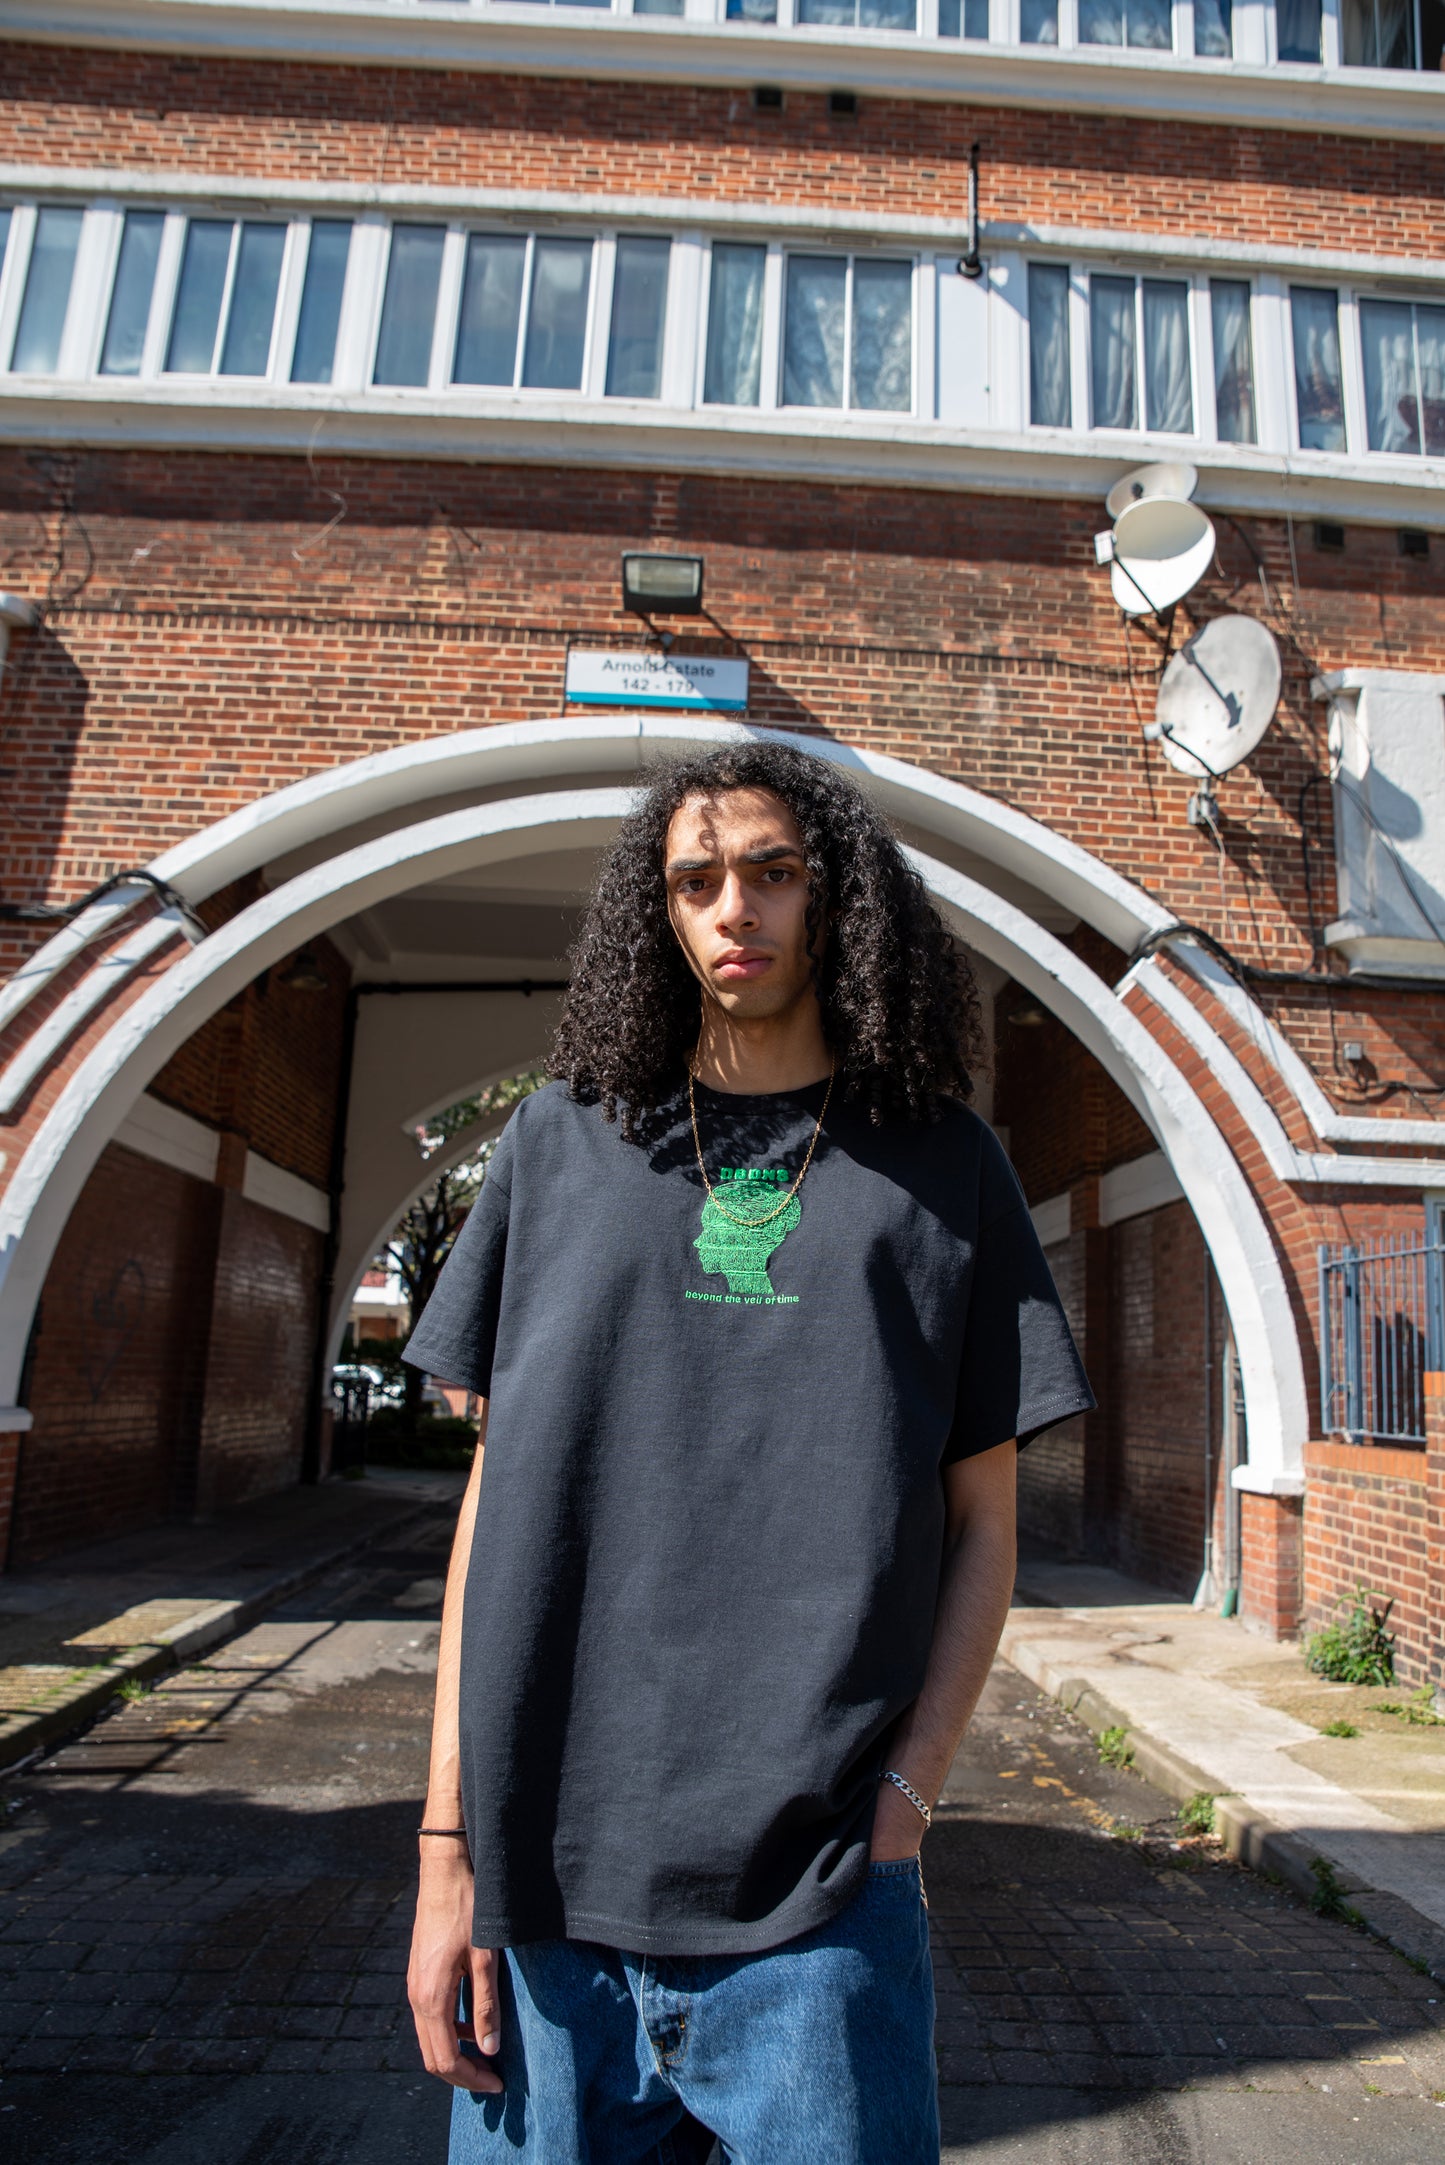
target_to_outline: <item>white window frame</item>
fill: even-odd
[[[1412,329],[1418,381],[1418,332],[1413,313],[1420,306],[1445,308],[1445,289],[1384,291],[1373,285],[1351,285],[1347,290],[1342,283],[1338,288],[1347,438],[1349,455],[1380,462],[1382,472],[1409,474],[1426,462],[1440,463],[1445,454],[1427,452],[1423,442],[1419,454],[1375,450],[1369,446],[1368,415],[1365,401],[1361,304],[1374,301],[1408,306],[1412,312]],[[1353,370],[1345,358],[1347,291],[1349,338]]]
[[[786,292],[786,262],[780,262],[778,339],[771,370],[774,409],[792,414],[832,414],[851,421],[878,422],[914,420],[920,413],[920,359],[922,258],[914,248],[850,250],[800,242],[783,246],[779,257],[829,257],[846,263],[844,341],[842,372],[845,400],[851,390],[853,319],[854,264],[858,261],[907,262],[910,273],[910,405],[902,410],[839,406],[785,406],[783,399],[784,325],[782,318]],[[768,373],[768,351],[765,343],[764,370]]]
[[[151,327],[158,312],[164,318],[156,372],[162,380],[188,386],[206,383],[251,384],[275,383],[283,296],[289,277],[293,277],[298,222],[288,215],[232,212],[199,207],[179,215],[174,267],[164,293],[164,306],[159,312],[155,304],[162,291],[162,271],[165,260],[164,238],[152,294]],[[164,366],[174,325],[185,231],[192,222],[221,222],[229,217],[231,228],[230,248],[209,369],[205,371],[171,370]],[[229,328],[243,227],[247,224],[283,227],[283,254],[272,317],[265,370],[254,374],[222,374],[220,364]],[[108,286],[103,299],[107,321],[112,292]]]

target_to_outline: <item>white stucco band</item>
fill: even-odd
[[[263,897],[190,952],[126,1010],[71,1077],[26,1153],[0,1208],[0,1401],[14,1394],[31,1316],[59,1234],[91,1168],[154,1074],[195,1029],[259,971],[346,916],[408,888],[533,852],[594,845],[608,837],[630,800],[626,789],[599,788],[493,801],[394,830],[324,860]],[[1140,1021],[1102,980],[1023,910],[936,858],[915,849],[910,857],[965,939],[1050,1007],[1096,1056],[1140,1110],[1164,1149],[1210,1245],[1239,1348],[1250,1434],[1250,1485],[1285,1494],[1297,1489],[1307,1422],[1303,1370],[1281,1269],[1259,1209],[1228,1146],[1186,1082]]]

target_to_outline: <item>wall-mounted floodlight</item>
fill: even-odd
[[[623,554],[622,559],[622,608],[647,617],[659,614],[694,614],[703,612],[703,561],[700,557],[654,554]]]

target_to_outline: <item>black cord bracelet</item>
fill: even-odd
[[[419,1836],[427,1836],[468,1839],[467,1830],[463,1827],[453,1829],[435,1828],[422,1825],[417,1829]]]

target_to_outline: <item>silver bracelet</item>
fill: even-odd
[[[920,1793],[901,1774],[891,1770],[887,1770],[880,1774],[879,1779],[895,1786],[917,1810],[923,1819],[926,1828],[930,1827],[932,1814],[931,1809]]]

